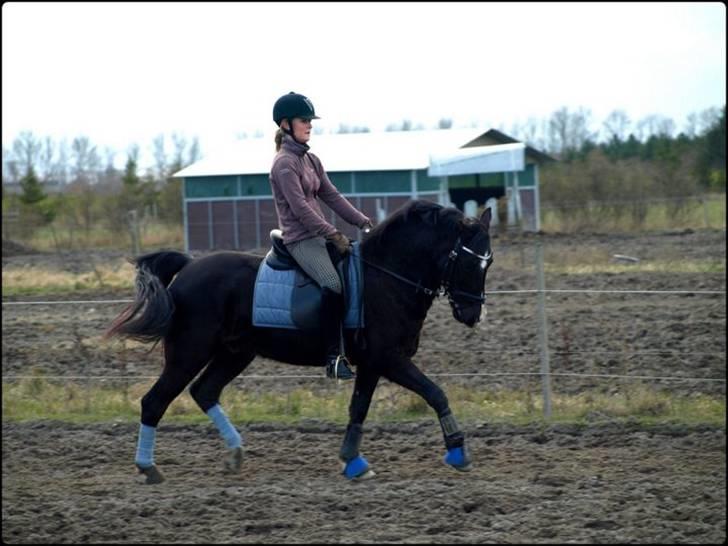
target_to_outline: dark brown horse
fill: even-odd
[[[451,412],[446,394],[412,363],[426,315],[437,295],[448,295],[454,318],[472,328],[479,320],[485,299],[484,288],[487,271],[492,261],[489,228],[491,213],[487,208],[479,220],[465,218],[461,212],[425,201],[413,201],[404,206],[366,235],[360,247],[363,264],[365,327],[361,331],[345,330],[346,353],[357,370],[349,411],[350,418],[340,452],[346,478],[354,479],[372,476],[368,463],[359,452],[363,423],[380,376],[419,394],[435,410],[442,428],[446,450],[445,462],[462,472],[470,469],[471,463],[463,434]],[[142,400],[141,423],[135,463],[151,484],[163,479],[153,460],[156,428],[169,405],[204,368],[189,390],[193,398],[218,428],[232,454],[226,464],[230,470],[239,471],[242,463],[241,437],[218,403],[223,388],[249,365],[256,355],[296,365],[323,365],[324,347],[320,337],[308,331],[253,327],[251,317],[256,274],[263,258],[242,252],[220,252],[196,259],[175,251],[164,251],[137,257],[136,300],[116,318],[108,333],[149,342],[163,340],[165,364],[160,377]]]

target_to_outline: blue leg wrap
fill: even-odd
[[[140,468],[148,468],[154,466],[154,447],[156,431],[156,427],[153,427],[142,424],[140,424],[135,462]]]
[[[206,412],[208,416],[216,426],[225,442],[228,448],[234,449],[242,446],[242,440],[240,435],[232,424],[222,408],[218,403]]]
[[[445,463],[459,469],[467,467],[471,462],[465,451],[464,447],[456,447],[448,450],[444,458]]]
[[[365,473],[369,469],[369,465],[366,459],[363,456],[359,455],[347,463],[343,472],[346,478],[351,480],[360,476]]]

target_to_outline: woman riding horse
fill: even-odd
[[[279,127],[276,137],[276,152],[270,175],[271,186],[284,244],[299,266],[322,287],[322,327],[326,348],[325,364],[327,377],[342,379],[353,379],[354,375],[344,357],[339,355],[342,318],[345,308],[341,282],[326,248],[326,240],[331,241],[343,256],[349,252],[350,240],[325,219],[317,200],[318,197],[344,220],[363,229],[372,227],[371,221],[348,202],[329,180],[318,157],[309,152],[309,142],[313,119],[319,119],[310,100],[301,94],[291,92],[277,99],[273,109],[273,119]]]

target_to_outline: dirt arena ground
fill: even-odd
[[[246,453],[241,475],[232,476],[222,473],[223,445],[212,425],[160,425],[155,459],[168,480],[159,486],[145,486],[132,467],[138,425],[123,422],[78,426],[54,422],[3,423],[2,539],[7,543],[184,542],[334,543],[339,542],[394,543],[526,543],[724,543],[726,538],[725,429],[701,425],[657,425],[649,427],[596,420],[588,425],[519,426],[470,423],[464,426],[475,463],[474,471],[462,475],[442,464],[442,437],[434,418],[417,423],[366,423],[362,451],[377,473],[375,479],[353,485],[340,478],[337,457],[344,427],[316,421],[287,425],[260,423],[241,426]],[[673,294],[548,294],[547,307],[552,373],[633,375],[684,378],[644,382],[657,390],[725,395],[725,381],[696,381],[700,378],[725,379],[725,295]],[[539,393],[538,378],[515,374],[539,372],[536,296],[498,292],[536,288],[533,260],[534,237],[494,239],[495,263],[488,277],[488,316],[472,331],[454,322],[446,301],[437,301],[428,316],[416,361],[426,373],[486,373],[495,375],[448,378],[449,383],[467,382],[485,390],[531,387]],[[104,346],[99,339],[122,304],[3,306],[2,377],[35,373],[50,376],[155,376],[160,370],[161,352],[142,345]],[[556,264],[584,251],[609,260],[615,253],[638,257],[642,263],[726,259],[724,230],[628,235],[544,236],[546,263]],[[725,290],[725,272],[627,272],[577,275],[549,272],[545,287],[552,289],[644,290]],[[103,263],[123,264],[123,253],[26,254],[3,252],[3,271],[35,264],[67,271],[86,272]],[[609,393],[620,388],[620,380],[597,377],[554,376],[553,391],[573,394],[590,388]],[[317,372],[258,359],[243,374],[270,375]],[[88,300],[131,297],[131,293],[97,292],[34,299]],[[262,383],[252,387],[285,390],[302,384],[295,380]]]
[[[156,459],[168,481],[148,487],[131,470],[137,427],[129,424],[74,425],[40,422],[22,424],[3,424],[3,541],[7,543],[564,543],[725,543],[725,431],[708,427],[660,426],[649,429],[619,425],[524,427],[482,425],[466,430],[476,466],[470,473],[460,473],[445,466],[439,429],[434,422],[366,427],[362,450],[378,476],[363,483],[349,483],[339,476],[336,458],[344,427],[311,422],[293,426],[260,424],[242,427],[246,453],[241,475],[230,476],[222,473],[223,445],[212,426],[159,425]]]

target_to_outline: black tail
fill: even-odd
[[[137,257],[131,262],[136,264],[137,274],[135,282],[136,292],[134,301],[118,315],[105,335],[106,338],[117,335],[143,342],[151,342],[158,341],[166,336],[172,323],[172,317],[175,309],[174,302],[167,288],[175,275],[192,260],[191,256],[175,251],[160,251]]]

